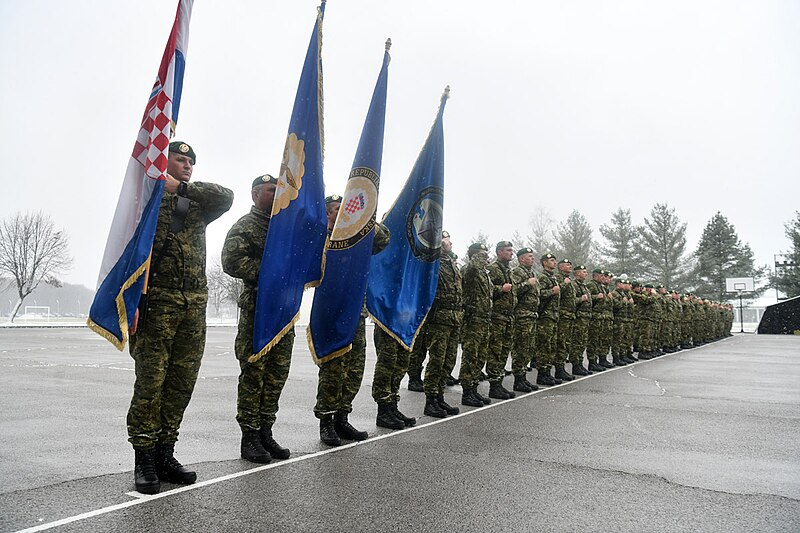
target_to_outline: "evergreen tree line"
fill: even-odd
[[[661,284],[670,289],[697,294],[705,298],[721,301],[729,300],[733,295],[726,292],[725,279],[751,277],[755,279],[756,296],[771,286],[776,287],[788,297],[800,295],[800,272],[796,265],[800,265],[800,213],[784,226],[793,250],[786,254],[788,266],[771,273],[769,266],[756,266],[750,245],[741,241],[734,227],[720,211],[708,221],[696,250],[687,250],[686,233],[687,224],[680,219],[669,205],[656,203],[640,225],[633,223],[629,209],[618,208],[611,216],[610,220],[599,227],[600,239],[596,239],[593,229],[584,216],[577,210],[572,211],[564,221],[557,223],[544,208],[539,208],[530,216],[528,233],[514,232],[511,239],[516,249],[529,246],[537,256],[549,252],[560,258],[568,258],[574,265],[585,264],[591,269],[597,267],[646,283]],[[470,242],[484,242],[491,251],[496,243],[490,243],[487,235],[480,233]]]

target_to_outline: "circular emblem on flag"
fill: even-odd
[[[352,170],[349,177],[329,243],[329,249],[343,249],[352,247],[368,235],[375,225],[375,215],[377,207],[379,176],[372,170],[367,168],[359,167]]]
[[[442,238],[443,212],[443,190],[439,187],[432,186],[424,189],[420,192],[414,205],[408,214],[406,222],[406,236],[414,256],[424,261],[433,262],[439,258]]]
[[[276,215],[283,209],[287,208],[291,202],[298,197],[300,188],[302,187],[302,180],[305,170],[304,164],[305,158],[304,145],[304,141],[298,138],[295,133],[290,133],[287,138],[284,151],[280,174],[276,188],[272,211],[272,216]]]

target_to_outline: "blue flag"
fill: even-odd
[[[322,261],[327,231],[327,220],[324,202],[323,166],[322,89],[321,36],[325,2],[318,9],[316,21],[301,74],[284,150],[259,276],[253,337],[254,354],[248,359],[253,363],[269,351],[293,327],[299,316],[299,310],[304,288],[318,285],[322,277]]]
[[[169,142],[177,122],[181,96],[193,0],[180,0],[171,32],[166,45],[156,79],[148,100],[129,162],[107,241],[100,272],[97,291],[91,306],[87,323],[90,328],[114,344],[119,350],[123,350],[128,338],[128,330],[141,297],[150,258],[164,185],[166,179]]]
[[[352,347],[352,342],[358,325],[366,289],[374,233],[382,158],[388,74],[390,40],[387,47],[352,167],[339,210],[338,216],[327,245],[324,277],[321,284],[315,291],[307,335],[312,356],[318,364],[347,353]]]
[[[442,97],[436,119],[423,148],[403,189],[394,204],[385,216],[383,222],[391,232],[391,239],[388,247],[371,259],[367,292],[367,307],[376,324],[404,346],[407,350],[411,350],[417,335],[432,304],[436,291],[438,280],[443,214],[444,158],[443,113],[449,92],[449,86]]]

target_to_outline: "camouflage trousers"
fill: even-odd
[[[657,329],[657,322],[645,319],[641,323],[640,347],[642,352],[651,352],[655,350],[655,333]]]
[[[486,362],[486,356],[490,337],[491,325],[489,320],[475,320],[467,318],[464,323],[463,331],[461,363],[459,374],[459,379],[463,388],[473,388],[478,386],[480,372]]]
[[[516,376],[525,375],[527,366],[534,355],[534,338],[536,327],[536,319],[532,317],[530,318],[515,318],[513,329],[512,362],[512,373]]]
[[[590,361],[606,361],[610,349],[612,332],[612,325],[611,320],[604,317],[592,317],[589,326],[589,330],[587,348],[587,355]]]
[[[425,360],[428,354],[427,337],[428,323],[424,324],[415,341],[413,349],[410,353],[409,356],[408,372],[409,376],[421,376],[423,371]]]
[[[624,324],[620,319],[615,319],[612,324],[612,332],[611,353],[614,358],[618,358],[626,353],[624,346],[625,339]]]
[[[272,349],[255,362],[251,363],[247,360],[254,353],[252,344],[254,321],[254,312],[241,309],[237,335],[235,341],[235,353],[240,365],[237,396],[237,414],[236,419],[242,429],[255,430],[265,427],[271,427],[275,422],[279,406],[279,398],[288,377],[295,335],[294,328],[290,329]]]
[[[505,375],[505,366],[513,343],[512,330],[513,324],[511,319],[503,317],[493,317],[491,323],[491,331],[489,349],[489,354],[486,365],[488,378],[490,382],[497,382],[501,381]]]
[[[336,413],[352,413],[352,403],[362,384],[366,355],[365,318],[360,317],[353,341],[351,350],[340,356],[323,362],[319,364],[317,400],[314,409],[315,416],[319,418]]]
[[[395,403],[399,401],[399,392],[400,384],[408,368],[410,352],[406,350],[403,346],[376,324],[374,331],[374,340],[377,356],[374,372],[372,387],[372,394],[374,401],[380,405]]]
[[[454,370],[458,354],[458,347],[460,343],[461,333],[461,326],[456,327],[455,342],[449,343],[445,359],[444,368],[446,377],[452,376]]]
[[[557,329],[557,335],[556,354],[553,363],[556,364],[560,364],[568,361],[573,350],[572,345],[574,334],[573,332],[575,320],[571,318],[566,318],[559,315],[559,319]]]
[[[127,426],[130,443],[137,449],[151,449],[157,444],[170,444],[176,442],[184,412],[190,401],[199,371],[204,350],[206,332],[205,305],[189,305],[182,297],[163,301],[151,299],[147,320],[130,340],[130,353],[135,362],[135,379],[133,395],[127,416]]]
[[[540,317],[537,322],[536,337],[537,359],[537,369],[540,373],[549,371],[551,367],[556,361],[558,322],[552,319]]]
[[[423,384],[425,393],[438,395],[444,392],[447,377],[451,374],[446,367],[446,360],[452,346],[457,350],[458,336],[458,326],[432,323],[427,326],[427,341],[429,356],[428,364],[425,373]]]
[[[584,358],[584,352],[587,346],[589,326],[590,319],[587,317],[577,317],[573,323],[572,336],[572,341],[570,349],[569,361],[574,365],[582,365]]]

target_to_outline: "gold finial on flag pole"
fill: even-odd
[[[388,52],[390,50],[392,43],[391,38],[387,38],[387,39],[385,43],[385,50]]]
[[[443,97],[444,99],[448,99],[450,95],[450,87],[451,86],[447,85],[444,90]]]

